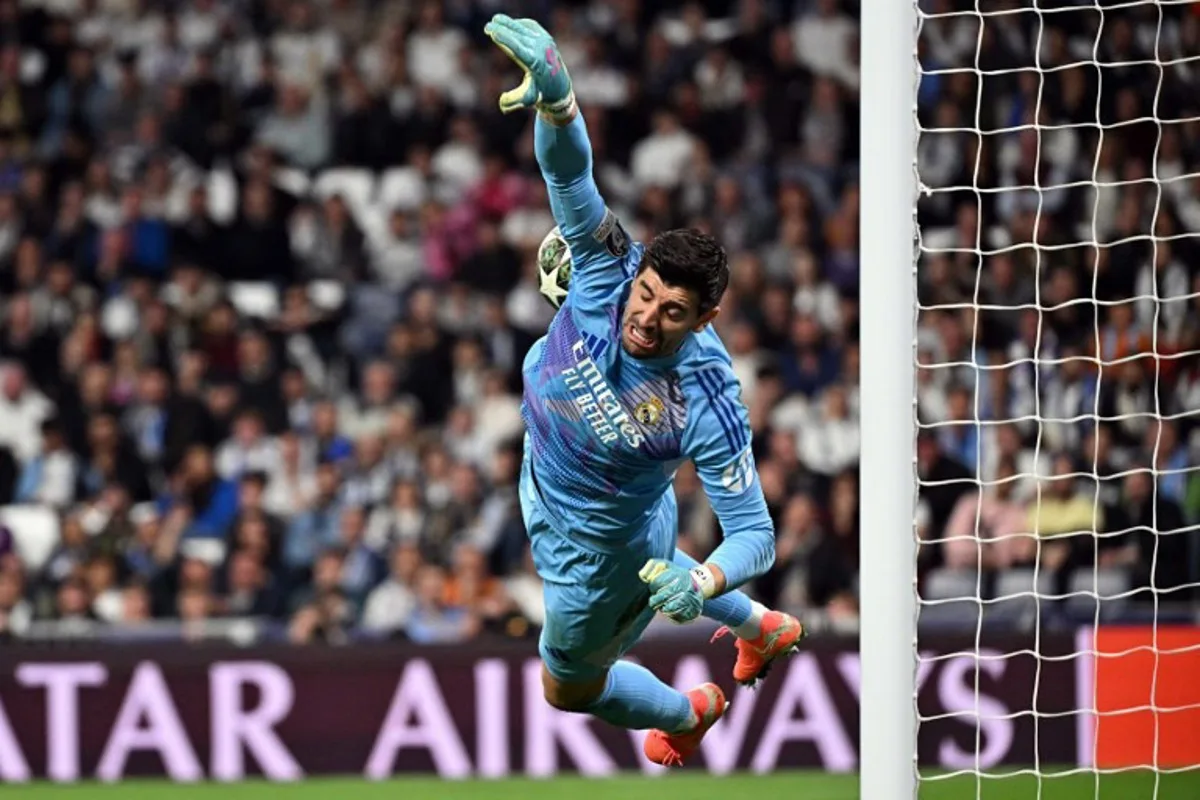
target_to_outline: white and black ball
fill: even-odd
[[[543,239],[537,251],[538,287],[541,294],[553,308],[558,309],[566,299],[572,270],[570,247],[561,234],[559,228],[555,227]]]

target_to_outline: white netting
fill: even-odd
[[[918,718],[923,749],[934,726],[967,758],[921,751],[920,783],[966,780],[956,797],[992,795],[993,781],[1021,787],[1020,797],[1053,797],[1057,778],[1077,774],[1106,796],[1153,798],[1197,796],[1168,791],[1172,772],[1195,766],[1198,749],[1175,742],[1200,722],[1200,691],[1179,684],[1179,670],[1200,666],[1196,620],[1200,452],[1200,7],[1180,0],[920,0],[918,46],[918,334],[917,338],[919,618],[922,639],[959,632],[966,647],[917,652],[919,679],[943,661],[968,657],[972,707],[936,712],[919,689]],[[1014,706],[1013,680],[1025,694]]]

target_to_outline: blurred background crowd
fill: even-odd
[[[930,14],[918,44],[925,76],[919,87],[919,175],[927,193],[918,205],[920,230],[917,415],[921,424],[916,469],[924,483],[918,517],[927,599],[984,598],[984,602],[946,603],[925,608],[927,618],[1022,621],[1057,610],[1070,622],[1171,615],[1192,619],[1200,548],[1200,475],[1200,325],[1200,103],[1193,88],[1200,72],[1200,4],[1039,2],[1038,11],[981,19],[968,4],[937,0],[922,5]],[[998,14],[1029,4],[997,3]],[[1038,603],[1032,593],[1066,601]]]
[[[551,319],[533,279],[533,252],[553,223],[532,155],[531,117],[500,115],[494,100],[518,75],[480,31],[494,11],[539,17],[556,36],[588,123],[602,192],[638,240],[684,224],[711,230],[729,250],[733,280],[718,323],[744,388],[762,483],[777,525],[778,562],[750,588],[762,600],[838,625],[855,625],[858,563],[858,7],[850,0],[703,2],[445,0],[0,0],[0,593],[0,636],[239,635],[333,642],[378,635],[432,643],[535,633],[543,614],[516,501],[521,357]],[[1055,15],[954,16],[928,20],[921,36],[921,181],[933,190],[921,201],[919,448],[921,565],[931,597],[973,596],[1035,564],[1065,586],[1083,573],[1189,589],[1196,562],[1188,527],[1200,513],[1200,486],[1188,472],[1200,442],[1189,410],[1200,407],[1195,240],[1200,224],[1196,80],[1197,22],[1182,6],[1137,5],[1103,17],[1089,5]],[[681,546],[702,557],[721,534],[695,477],[686,467],[678,477]],[[932,14],[974,7],[942,0],[921,5]],[[946,621],[970,619],[951,601]]]

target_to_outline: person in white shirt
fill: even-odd
[[[858,421],[850,417],[845,388],[834,385],[826,390],[823,400],[824,414],[804,425],[799,433],[799,451],[801,459],[810,470],[825,475],[836,475],[854,464],[858,459],[860,435]]]
[[[0,446],[7,446],[19,461],[26,462],[32,459],[41,451],[42,440],[41,425],[54,412],[54,404],[40,392],[28,384],[24,367],[16,363],[12,363],[0,370]]]
[[[274,471],[270,473],[263,500],[263,506],[268,513],[288,519],[305,508],[316,494],[316,482],[315,455],[312,448],[306,448],[299,436],[292,432],[288,432],[279,437],[279,457]]]
[[[260,472],[271,474],[276,471],[280,458],[278,445],[274,438],[266,435],[263,419],[257,411],[247,410],[239,414],[233,425],[233,435],[219,446],[216,452],[216,469],[221,478],[235,481],[248,472]]]
[[[694,137],[683,127],[677,117],[669,111],[661,110],[655,113],[653,119],[653,132],[634,147],[631,156],[631,171],[636,182],[642,187],[655,186],[671,189],[679,184],[685,171],[690,167],[696,145]]]
[[[835,78],[848,87],[857,86],[858,71],[851,58],[858,25],[855,20],[839,12],[837,0],[818,0],[814,13],[804,15],[793,26],[793,40],[798,60],[816,74]]]
[[[414,83],[420,86],[429,86],[449,91],[459,82],[462,61],[460,52],[468,42],[461,30],[444,25],[441,2],[425,2],[420,9],[417,29],[408,37],[407,48],[409,73]]]
[[[62,428],[56,420],[50,419],[41,424],[42,448],[41,453],[26,463],[16,489],[15,498],[18,503],[34,503],[62,509],[74,499],[79,466],[79,458],[66,447]]]
[[[389,633],[401,630],[408,624],[417,605],[416,596],[413,590],[413,579],[422,562],[417,545],[412,542],[405,542],[396,546],[390,556],[390,575],[367,596],[362,619],[362,626],[365,630],[377,633]]]

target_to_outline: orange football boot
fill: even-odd
[[[647,735],[644,745],[644,752],[648,760],[666,766],[680,766],[696,750],[707,731],[718,721],[728,708],[724,694],[718,686],[712,683],[705,683],[687,693],[698,722],[692,730],[682,733],[670,734],[660,730],[653,730]]]
[[[796,617],[777,611],[769,611],[764,615],[759,637],[752,640],[736,639],[738,657],[732,673],[739,684],[751,687],[766,676],[775,660],[798,651],[798,642],[807,634],[804,628]],[[729,627],[722,627],[712,637],[713,642],[731,631]]]

